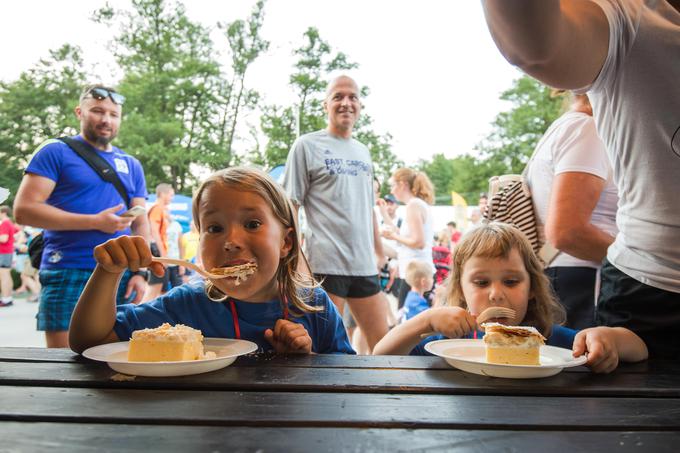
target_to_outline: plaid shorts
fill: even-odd
[[[49,269],[39,271],[39,278],[41,285],[40,302],[38,312],[36,316],[37,322],[37,331],[67,331],[69,327],[71,316],[79,297],[92,273],[92,270],[76,269]],[[116,300],[118,304],[125,303],[124,295],[128,281],[131,275],[129,271],[122,276]]]

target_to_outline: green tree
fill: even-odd
[[[480,146],[482,157],[486,162],[488,170],[495,174],[508,173],[520,173],[531,155],[540,138],[547,129],[560,115],[564,109],[564,100],[560,97],[551,96],[551,89],[532,78],[525,75],[514,82],[512,87],[501,94],[501,99],[512,103],[512,108],[508,111],[499,113],[493,123],[493,131]]]
[[[21,179],[23,171],[36,147],[46,139],[78,133],[78,122],[73,111],[78,102],[79,95],[87,77],[79,48],[67,44],[49,52],[49,57],[41,60],[33,67],[19,75],[17,80],[10,82],[0,82],[0,163],[0,186],[9,188],[14,196]]]
[[[459,192],[469,204],[476,204],[480,193],[488,190],[488,180],[491,176],[512,173],[521,173],[540,138],[552,122],[557,119],[564,109],[564,100],[559,97],[552,97],[550,89],[526,75],[513,82],[513,86],[501,94],[501,99],[511,103],[511,108],[498,114],[492,124],[492,131],[484,141],[477,146],[477,156],[466,154],[449,160],[441,154],[433,156],[431,161],[421,160],[418,167],[429,175],[435,186],[438,202],[447,204],[451,202],[449,196],[451,191]]]
[[[144,167],[148,186],[152,187],[161,182],[169,182],[179,191],[185,190],[196,183],[191,164],[208,165],[216,158],[214,149],[210,147],[212,136],[210,124],[214,98],[210,91],[219,75],[219,65],[214,60],[213,46],[206,29],[190,21],[186,16],[183,5],[162,0],[133,0],[131,11],[114,11],[109,8],[100,9],[95,16],[96,21],[109,23],[116,19],[120,25],[120,34],[114,38],[114,54],[125,74],[119,88],[128,97],[124,109],[125,118],[121,130],[119,145],[140,159]]]
[[[225,30],[232,57],[232,77],[229,83],[224,82],[220,84],[218,100],[220,105],[220,122],[218,147],[226,153],[228,158],[223,161],[225,166],[231,165],[234,153],[233,145],[238,123],[242,109],[253,109],[259,101],[259,94],[254,90],[247,89],[245,81],[248,68],[262,53],[268,50],[270,43],[259,35],[264,19],[264,1],[257,2],[251,14],[247,20],[236,20],[228,24],[219,25]]]
[[[326,124],[322,103],[329,75],[332,71],[356,68],[357,64],[349,61],[347,56],[342,51],[334,54],[331,45],[321,38],[317,28],[309,27],[303,35],[303,44],[292,52],[297,59],[294,65],[295,71],[289,78],[290,84],[299,99],[294,106],[265,106],[261,118],[261,128],[269,140],[265,149],[265,162],[271,167],[284,163],[291,146],[297,136],[324,128]]]
[[[263,19],[264,1],[258,1],[248,19],[219,24],[225,31],[231,58],[231,76],[227,75],[216,59],[216,51],[207,29],[189,20],[181,3],[159,0],[133,0],[131,11],[116,11],[103,7],[95,16],[95,20],[106,23],[119,22],[121,30],[114,40],[114,54],[125,74],[119,88],[129,97],[125,107],[125,121],[121,130],[120,145],[140,159],[144,167],[148,186],[152,187],[161,182],[170,182],[178,191],[187,191],[197,183],[198,168],[219,169],[240,161],[234,150],[240,118],[245,110],[253,108],[259,97],[258,93],[246,87],[246,74],[249,66],[270,45],[258,35]]]

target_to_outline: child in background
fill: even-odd
[[[233,167],[213,174],[199,188],[193,200],[193,217],[200,235],[199,256],[205,269],[251,263],[257,264],[257,270],[238,286],[235,278],[195,281],[178,287],[150,302],[140,305],[127,304],[116,307],[114,296],[121,275],[127,267],[134,271],[147,266],[157,275],[163,275],[163,265],[152,261],[151,251],[143,238],[124,236],[109,241],[95,248],[96,268],[81,295],[73,314],[68,342],[75,352],[81,352],[91,346],[128,339],[135,330],[158,327],[165,322],[172,324],[180,323],[201,330],[205,337],[240,338],[256,342],[261,349],[287,353],[354,353],[348,341],[341,318],[327,295],[312,278],[296,273],[300,259],[305,259],[300,247],[294,209],[280,186],[264,173],[254,169]]]
[[[193,219],[190,223],[190,230],[182,235],[181,239],[182,259],[200,265],[197,255],[199,240],[199,234]],[[196,272],[188,268],[185,268],[183,279],[185,283],[188,282],[195,273]]]
[[[483,332],[477,330],[476,315],[491,306],[506,307],[516,311],[514,319],[497,319],[489,320],[504,324],[534,326],[547,340],[548,345],[571,349],[575,357],[588,353],[587,365],[595,372],[611,372],[617,367],[619,360],[632,362],[646,359],[648,355],[646,345],[636,334],[626,328],[594,327],[578,332],[555,324],[563,321],[565,317],[564,310],[554,298],[547,278],[543,272],[542,265],[532,250],[531,245],[520,231],[510,225],[494,222],[481,226],[466,234],[454,250],[452,273],[448,282],[446,305],[427,310],[391,330],[374,348],[373,354],[426,354],[424,343],[445,338],[482,338]],[[420,335],[429,331],[441,332],[422,341]]]
[[[431,266],[427,263],[418,260],[414,260],[407,265],[405,279],[407,283],[411,288],[406,297],[403,309],[404,319],[408,320],[431,307],[424,294],[433,288],[434,280],[432,274]]]

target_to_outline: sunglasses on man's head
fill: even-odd
[[[125,97],[117,92],[111,91],[104,88],[98,88],[93,88],[87,93],[95,99],[99,100],[103,100],[109,97],[114,103],[119,105],[123,105],[125,101]]]

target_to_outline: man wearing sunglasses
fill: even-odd
[[[67,347],[70,317],[78,298],[95,266],[92,248],[110,239],[126,234],[140,235],[150,240],[150,233],[146,214],[133,217],[121,215],[128,209],[126,205],[144,207],[147,194],[143,169],[139,161],[111,144],[118,133],[122,116],[123,95],[104,85],[92,85],[85,88],[74,111],[80,122],[80,134],[72,138],[85,144],[85,152],[103,158],[115,172],[124,190],[117,189],[113,183],[105,181],[95,169],[69,145],[58,139],[47,140],[39,147],[26,169],[14,205],[15,217],[20,223],[44,229],[44,247],[40,269],[40,279],[42,286],[38,316],[38,330],[45,331],[47,347]],[[139,303],[146,289],[145,276],[128,273],[124,275],[118,296],[118,304],[129,300]]]

